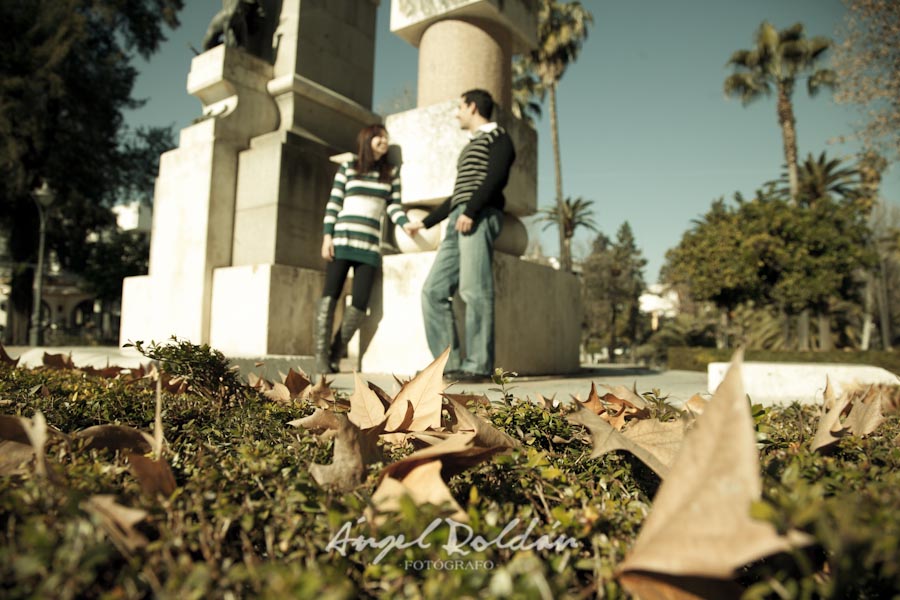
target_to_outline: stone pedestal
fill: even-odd
[[[266,0],[268,40],[254,40],[254,50],[268,61],[242,49],[219,46],[194,58],[188,80],[188,92],[200,99],[204,109],[200,122],[182,130],[178,148],[162,156],[155,194],[149,275],[125,280],[120,340],[164,341],[173,335],[198,343],[209,343],[232,355],[312,353],[313,300],[321,292],[324,263],[320,256],[322,219],[335,168],[328,156],[353,149],[358,130],[381,119],[369,110],[372,91],[376,2],[353,0]]]
[[[571,300],[580,297],[580,285],[575,275],[521,260],[506,254],[496,253],[494,258],[495,302],[495,366],[524,375],[575,372],[579,367],[579,349],[581,319],[580,304]],[[358,347],[362,356],[360,365],[362,372],[410,375],[428,365],[433,359],[428,349],[422,323],[421,290],[434,259],[434,251],[384,257],[383,276],[373,292],[370,313],[359,334]],[[464,306],[458,295],[454,300],[457,323],[463,323],[461,312]],[[464,328],[460,327],[459,334],[464,349]]]

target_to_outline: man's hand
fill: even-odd
[[[328,234],[324,234],[323,241],[321,251],[321,255],[326,261],[331,262],[334,258],[334,246],[332,236]]]
[[[415,236],[424,226],[421,221],[417,221],[413,222],[411,221],[402,226],[404,232],[411,237]]]
[[[474,224],[474,220],[464,214],[460,214],[455,224],[455,230],[461,233],[465,234],[471,231]]]

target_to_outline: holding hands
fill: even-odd
[[[411,237],[415,236],[423,227],[423,223],[420,221],[411,221],[402,226],[405,233]]]

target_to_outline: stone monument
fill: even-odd
[[[324,263],[319,254],[322,218],[335,167],[329,156],[352,149],[356,133],[363,126],[381,120],[370,110],[373,81],[376,0],[261,0],[265,19],[259,32],[241,47],[221,44],[193,58],[186,90],[202,102],[203,117],[180,132],[179,147],[162,155],[155,193],[149,275],[124,280],[120,340],[164,341],[173,335],[217,348],[230,356],[311,355],[313,305],[322,287]]]

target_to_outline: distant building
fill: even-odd
[[[680,305],[678,294],[673,290],[668,288],[662,284],[657,283],[649,285],[647,291],[639,297],[640,311],[651,316],[651,329],[654,331],[658,330],[660,317],[673,318],[679,313]]]

